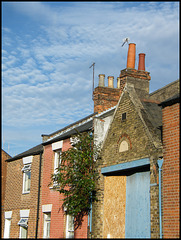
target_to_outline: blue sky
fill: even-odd
[[[121,47],[123,38],[129,37],[130,41],[136,44],[136,59],[138,63],[138,54],[142,52],[146,53],[146,71],[150,72],[151,79],[150,84],[150,93],[178,79],[179,75],[179,2],[121,2],[117,1],[103,2],[4,2],[2,4],[2,145],[4,150],[13,156],[22,152],[42,142],[41,134],[49,134],[93,113],[92,88],[92,73],[91,64],[95,61],[95,88],[98,84],[98,74],[106,74],[106,81],[108,76],[114,76],[116,88],[116,79],[119,75],[121,70],[126,67],[128,44]]]

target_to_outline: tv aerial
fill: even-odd
[[[128,38],[124,38],[123,41],[122,48],[127,41],[127,44],[129,44],[129,40],[131,40],[127,37]]]

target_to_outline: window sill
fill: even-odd
[[[54,185],[48,188],[53,190],[59,187],[61,186],[57,184],[55,185]]]
[[[29,191],[27,192],[22,192],[23,195],[28,194],[31,192]]]

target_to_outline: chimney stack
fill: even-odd
[[[103,74],[99,74],[99,85],[100,87],[104,87],[105,85],[105,81],[104,83],[105,77],[105,75]]]
[[[112,76],[108,76],[108,87],[113,88],[114,88],[114,77]]]
[[[145,71],[145,54],[144,53],[140,53],[139,55],[139,59],[138,70],[142,70]]]
[[[132,43],[129,44],[127,59],[127,68],[133,68],[134,70],[135,66],[135,62],[136,48],[136,44]]]

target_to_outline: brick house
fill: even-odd
[[[56,181],[53,182],[53,184],[49,185],[51,181],[51,175],[56,173],[56,169],[61,161],[61,153],[67,150],[72,147],[71,142],[71,136],[77,133],[76,130],[83,132],[91,130],[93,125],[93,117],[95,113],[90,115],[85,118],[51,134],[47,135],[42,135],[43,139],[44,153],[43,171],[41,187],[42,185],[42,193],[40,214],[39,235],[40,238],[48,238],[46,237],[55,238],[87,238],[89,226],[89,220],[87,215],[84,219],[81,227],[75,230],[74,231],[73,217],[67,214],[65,209],[62,208],[63,201],[62,203],[63,196],[57,191],[52,187],[55,186],[56,188]]]
[[[160,104],[162,106],[163,136],[163,142],[164,150],[163,154],[164,160],[162,167],[162,186],[163,184],[162,193],[163,229],[163,238],[179,238],[180,236],[180,176],[180,140],[180,127],[179,123],[180,117],[180,94],[176,94],[171,98],[167,99]]]
[[[127,68],[121,71],[120,75],[117,79],[117,90],[113,89],[113,77],[108,77],[108,87],[104,87],[104,74],[99,74],[99,85],[94,92],[94,109],[100,112],[116,105],[112,118],[103,139],[102,150],[101,156],[97,161],[97,169],[100,177],[97,183],[99,201],[93,204],[92,215],[92,237],[95,238],[133,238],[138,237],[159,238],[161,234],[166,237],[165,233],[160,231],[162,228],[162,219],[165,230],[167,221],[167,232],[168,230],[169,220],[174,219],[173,221],[177,222],[175,229],[177,228],[179,223],[178,214],[178,197],[179,193],[175,194],[175,212],[165,216],[166,210],[165,202],[167,198],[164,194],[166,183],[164,175],[166,171],[163,164],[163,183],[161,183],[161,162],[163,162],[165,147],[162,143],[162,111],[159,103],[171,97],[179,91],[179,80],[176,81],[150,94],[149,91],[149,82],[151,78],[145,70],[144,58],[145,54],[139,54],[139,63],[138,70],[135,69],[135,54],[132,53],[135,51],[135,44],[129,44],[127,66]],[[178,165],[176,165],[177,176],[174,183],[178,185]],[[163,206],[160,205],[162,196],[163,200]],[[172,237],[177,231],[174,233],[170,231]],[[178,157],[178,149],[176,149],[177,155]],[[178,192],[178,186],[175,187]],[[163,186],[163,192],[160,191]],[[160,211],[161,207],[164,212]],[[117,103],[115,99],[119,99]],[[96,128],[94,133],[96,136]]]
[[[41,144],[40,144],[14,157],[7,159],[7,168],[6,187],[5,196],[4,211],[4,215],[2,219],[2,230],[4,238],[36,238],[36,232],[38,229],[37,221],[39,212],[38,208],[40,201],[40,193],[39,189],[41,176],[41,169],[43,148]]]
[[[3,222],[4,216],[4,208],[5,192],[6,181],[7,169],[7,162],[5,160],[9,159],[11,156],[2,149],[1,150],[1,220],[2,218],[1,225],[1,229],[3,228],[4,220]],[[3,231],[1,231],[1,237],[3,237]]]

